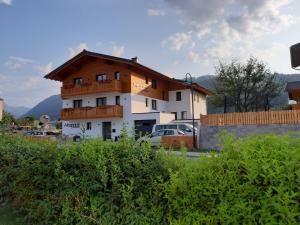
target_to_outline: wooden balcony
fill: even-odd
[[[105,81],[104,81],[85,83],[78,85],[73,85],[75,84],[69,85],[64,85],[61,89],[61,96],[63,99],[74,96],[78,96],[91,94],[107,92],[121,92],[122,90],[122,84],[120,80],[107,80]]]
[[[123,116],[123,106],[117,105],[106,105],[108,106],[95,107],[91,107],[71,108],[66,108],[61,110],[61,120],[66,120],[83,119],[87,119],[106,118],[117,117],[122,118]]]

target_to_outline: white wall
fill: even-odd
[[[187,119],[192,119],[192,94],[190,89],[184,89],[182,90],[170,91],[169,94],[169,112],[177,112],[177,119],[181,120],[182,119],[181,114],[182,110],[187,112]],[[199,119],[200,118],[200,114],[207,115],[206,96],[198,92],[194,91],[194,115],[195,119]],[[176,101],[176,92],[177,92],[180,91],[181,93],[181,101]],[[198,99],[198,95],[199,97],[199,102]]]
[[[168,105],[169,105],[168,101],[165,101],[148,97],[136,94],[131,94],[131,107],[132,113],[136,113],[153,112],[167,112],[168,110]],[[152,100],[156,100],[157,102],[157,110],[153,110],[152,107]],[[148,107],[146,107],[146,99],[145,101],[146,97],[148,100]]]

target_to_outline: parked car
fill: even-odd
[[[153,147],[158,147],[162,145],[162,136],[173,136],[184,135],[186,134],[182,131],[177,129],[164,129],[153,132],[149,135],[147,135],[138,139],[137,142],[137,144],[141,145],[142,143],[147,141],[150,142],[152,148]]]
[[[33,136],[42,137],[47,136],[47,132],[45,131],[29,131],[24,135],[29,136]]]
[[[164,129],[172,129],[179,130],[183,131],[186,135],[191,136],[193,135],[193,127],[191,124],[181,123],[169,123],[167,124],[155,124],[152,129],[152,132],[155,132]],[[195,133],[197,136],[197,128],[194,128],[195,129]]]

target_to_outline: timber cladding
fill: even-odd
[[[233,113],[220,114],[200,115],[201,125],[214,126],[238,125],[247,125],[282,124],[300,124],[300,110],[287,110],[283,111],[277,111],[255,112]]]

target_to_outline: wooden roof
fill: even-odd
[[[77,63],[81,63],[90,58],[94,58],[105,59],[111,61],[113,61],[125,64],[149,73],[156,77],[156,78],[168,81],[174,83],[174,85],[180,86],[183,88],[188,88],[191,86],[189,85],[176,79],[171,78],[163,74],[143,65],[139,63],[134,60],[117,57],[112,56],[93,52],[85,50],[84,50],[63,64],[44,76],[47,80],[48,79],[59,81],[63,81],[64,77],[63,75],[65,71],[73,65]],[[206,95],[212,95],[214,94],[210,91],[199,85],[200,84],[193,83],[193,89]]]

